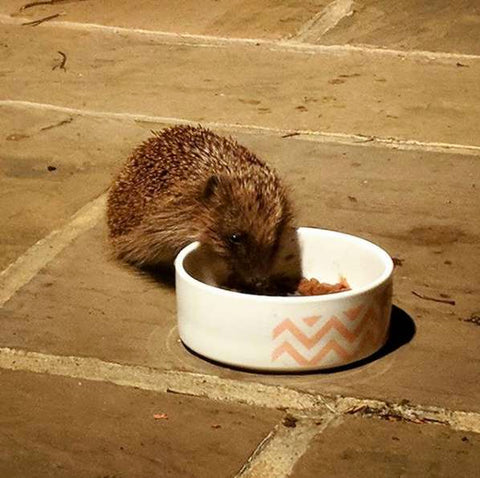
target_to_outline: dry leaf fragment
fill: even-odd
[[[154,413],[153,418],[157,420],[164,419],[168,419],[168,415],[166,413],[162,413],[160,414],[155,414]]]

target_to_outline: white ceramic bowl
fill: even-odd
[[[336,283],[343,275],[353,290],[323,296],[291,297],[258,296],[226,290],[207,284],[211,279],[210,269],[215,265],[203,257],[198,243],[190,244],[181,251],[175,260],[178,325],[181,340],[191,349],[204,357],[236,367],[267,371],[301,371],[328,368],[345,365],[366,358],[384,345],[388,337],[391,308],[393,262],[386,252],[369,241],[348,234],[313,228],[298,228],[298,235],[301,251],[303,275],[308,278],[314,277],[323,282]]]

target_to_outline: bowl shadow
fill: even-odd
[[[183,347],[191,354],[200,359],[213,365],[232,370],[239,371],[250,374],[277,375],[319,375],[335,373],[359,368],[382,358],[392,353],[408,343],[413,339],[416,333],[416,326],[414,320],[402,309],[397,306],[393,305],[392,308],[388,339],[384,346],[376,352],[365,358],[349,364],[320,370],[294,371],[271,371],[247,369],[242,367],[229,365],[207,358],[200,354],[194,351],[182,342]]]
[[[329,374],[356,369],[378,360],[390,354],[410,342],[414,337],[416,333],[416,326],[413,318],[398,306],[393,305],[390,320],[389,332],[387,341],[383,347],[371,355],[362,359],[348,364],[320,370],[294,371],[262,371],[229,365],[208,358],[194,351],[182,342],[183,347],[191,354],[196,357],[213,365],[232,370],[253,374],[278,375],[312,375]],[[175,269],[173,264],[166,264],[153,267],[144,267],[136,269],[137,273],[150,280],[172,289],[175,289]]]
[[[393,305],[392,308],[388,339],[384,346],[370,356],[355,362],[346,365],[320,371],[322,373],[332,373],[354,369],[365,365],[380,359],[392,353],[412,340],[416,333],[416,326],[411,316],[409,315],[402,309],[397,306]]]

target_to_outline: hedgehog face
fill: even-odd
[[[290,219],[289,206],[283,189],[278,183],[270,184],[277,179],[273,176],[264,181],[257,177],[253,179],[245,178],[225,178],[213,176],[209,181],[204,191],[203,202],[209,210],[208,219],[200,240],[207,245],[227,263],[231,272],[231,286],[247,292],[258,293],[273,293],[272,273],[275,260],[283,233]]]

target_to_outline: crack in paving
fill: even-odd
[[[95,358],[53,355],[4,347],[0,349],[0,368],[8,370],[34,372],[80,379],[112,383],[122,386],[134,387],[146,390],[166,393],[170,392],[214,400],[271,408],[288,410],[300,417],[321,419],[326,413],[336,416],[357,415],[366,417],[383,418],[393,417],[395,421],[403,421],[420,424],[435,424],[447,426],[454,430],[480,433],[480,413],[452,410],[431,406],[416,405],[408,403],[392,403],[380,400],[341,396],[331,396],[306,392],[283,386],[267,385],[256,382],[248,382],[191,372],[161,370],[144,366],[128,365],[105,361]]]
[[[311,130],[295,130],[268,127],[264,126],[233,123],[225,123],[206,121],[201,121],[203,126],[214,129],[251,134],[259,134],[283,137],[287,139],[309,141],[332,144],[339,144],[372,147],[409,151],[424,151],[478,156],[480,152],[480,146],[435,142],[425,142],[414,140],[403,140],[389,137],[367,136],[359,134],[334,133]],[[11,100],[5,99],[0,101],[0,106],[61,112],[82,117],[103,118],[125,120],[155,124],[165,124],[172,125],[181,124],[198,125],[199,121],[180,118],[156,116],[137,113],[97,111],[63,106],[46,103],[40,103],[22,100]]]
[[[394,56],[400,59],[411,58],[442,63],[460,60],[480,60],[480,55],[461,53],[438,52],[418,50],[398,50],[373,46],[344,44],[345,45],[319,45],[300,42],[294,38],[290,40],[268,40],[256,38],[241,38],[167,32],[88,23],[65,21],[53,21],[39,25],[39,28],[61,28],[75,30],[97,31],[117,35],[139,35],[146,36],[156,39],[159,43],[214,48],[225,48],[231,46],[264,47],[274,51],[280,51],[295,52],[301,54],[322,54],[343,55],[353,53],[361,53],[375,55]],[[29,18],[14,17],[4,14],[0,14],[0,24],[11,25],[19,25]]]

